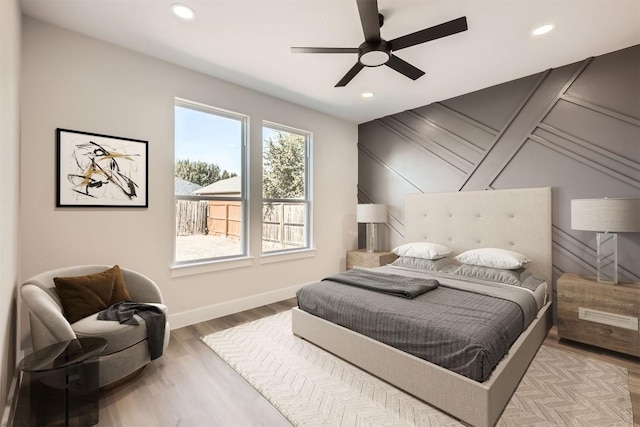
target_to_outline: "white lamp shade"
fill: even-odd
[[[357,207],[357,223],[385,223],[387,220],[387,209],[386,205],[380,204],[358,204]]]
[[[624,198],[603,198],[599,199],[579,199],[571,200],[571,228],[575,230],[580,230],[602,232],[640,232],[640,199]]]

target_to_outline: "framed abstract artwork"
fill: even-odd
[[[97,134],[58,128],[56,132],[57,150],[57,207],[148,207],[148,141]]]

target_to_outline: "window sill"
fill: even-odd
[[[248,257],[220,260],[197,262],[186,264],[179,264],[170,266],[170,276],[173,278],[182,277],[232,269],[239,268],[249,267],[253,265],[254,257],[248,255]],[[263,254],[260,258],[260,264],[267,264],[315,257],[316,249],[303,249],[298,250],[269,254]]]
[[[260,258],[260,264],[266,264],[286,261],[300,259],[315,257],[316,249],[302,249],[300,250],[296,250],[284,252],[275,253],[271,254],[263,254]]]
[[[170,268],[170,274],[172,278],[188,276],[200,274],[231,269],[248,267],[253,265],[253,257],[244,257],[240,258],[200,262],[196,262],[188,264],[184,264],[172,265]]]

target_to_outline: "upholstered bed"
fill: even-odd
[[[293,333],[314,343],[465,422],[478,426],[490,426],[496,423],[551,326],[550,302],[543,300],[538,306],[542,306],[535,317],[508,349],[506,355],[482,382],[464,376],[297,308],[293,310]],[[527,264],[527,270],[548,282],[547,292],[551,293],[551,192],[549,188],[498,190],[471,192],[415,194],[405,196],[405,242],[427,241],[442,244],[452,249],[454,255],[470,249],[488,247],[506,249],[524,254],[532,261]]]

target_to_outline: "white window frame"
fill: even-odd
[[[264,198],[262,189],[260,194],[261,198],[261,216],[260,225],[261,245],[260,249],[263,257],[273,257],[294,252],[305,252],[310,250],[314,247],[313,236],[313,196],[312,191],[313,185],[312,181],[313,171],[313,133],[308,131],[268,121],[263,121],[262,126],[261,145],[264,150],[264,129],[267,128],[295,134],[304,137],[305,141],[305,150],[304,159],[305,163],[304,180],[304,198],[300,199],[274,198]],[[263,221],[262,210],[265,202],[284,203],[290,202],[305,203],[305,224],[304,228],[305,246],[264,251],[262,245],[262,233]],[[264,176],[264,152],[261,161],[261,183]]]
[[[190,200],[241,201],[241,235],[240,239],[241,253],[232,255],[176,261],[176,239],[177,233],[174,224],[173,236],[174,247],[173,254],[173,268],[178,268],[224,262],[229,263],[230,268],[237,264],[237,260],[248,258],[250,237],[250,222],[249,218],[250,206],[250,199],[248,173],[249,139],[250,119],[248,115],[243,114],[219,108],[198,102],[176,97],[174,104],[174,118],[175,116],[175,107],[187,108],[207,114],[238,120],[242,123],[241,129],[242,133],[241,152],[241,197],[213,196],[176,196],[174,190],[174,207],[178,199]],[[174,209],[174,223],[175,225],[177,213]],[[244,262],[237,266],[245,266]],[[177,276],[183,275],[177,272]],[[174,155],[174,165],[176,160]]]

